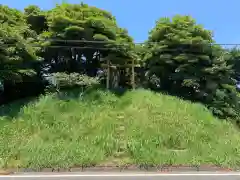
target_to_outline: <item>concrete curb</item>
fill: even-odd
[[[0,171],[0,175],[9,175],[13,173],[11,171],[1,170]]]
[[[173,166],[167,165],[151,166],[139,165],[141,166],[133,165],[127,165],[125,166],[104,166],[84,167],[63,168],[43,168],[39,169],[35,168],[17,168],[2,170],[0,170],[0,175],[8,175],[16,173],[23,173],[23,172],[27,173],[40,172],[44,173],[48,173],[55,172],[53,173],[60,172],[145,172],[196,172],[202,171],[215,172],[228,172],[239,171],[239,169],[232,169],[215,166],[206,165],[198,166],[191,166],[177,165]]]

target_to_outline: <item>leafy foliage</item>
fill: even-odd
[[[239,48],[235,47],[233,48],[229,50],[228,49],[229,55],[229,60],[230,64],[232,64],[234,72],[233,74],[233,78],[234,78],[238,81],[240,81],[240,52]]]
[[[54,78],[53,84],[59,89],[66,89],[78,87],[88,87],[96,85],[100,84],[98,78],[91,77],[84,75],[83,75],[76,73],[72,73],[68,74],[64,73],[53,73],[53,80]]]
[[[124,64],[133,59],[140,64],[142,68],[136,68],[136,77],[142,86],[146,86],[156,90],[162,90],[174,95],[204,103],[216,115],[223,118],[228,117],[237,117],[239,113],[239,100],[236,94],[235,79],[239,80],[239,50],[235,48],[228,50],[214,44],[212,32],[197,24],[193,17],[177,15],[172,18],[162,18],[157,21],[155,26],[150,32],[148,40],[141,45],[135,45],[132,38],[128,34],[127,30],[119,27],[114,16],[109,12],[83,3],[77,4],[62,3],[47,11],[43,11],[39,7],[32,5],[25,8],[24,12],[0,5],[0,80],[3,84],[4,93],[2,97],[16,97],[12,94],[20,93],[19,97],[23,97],[22,94],[28,95],[32,94],[31,87],[35,90],[37,94],[43,92],[43,83],[47,86],[46,77],[57,79],[59,87],[68,88],[99,83],[96,77],[104,61],[109,60],[111,64]],[[121,86],[126,86],[130,80],[130,71],[121,68],[120,74]],[[112,74],[118,74],[113,69]]]
[[[24,14],[20,11],[13,9],[0,5],[0,69],[0,80],[3,85],[4,92],[0,96],[0,103],[5,103],[18,98],[29,96],[35,96],[41,92],[43,88],[42,84],[41,79],[38,75],[38,70],[39,58],[37,55],[37,50],[39,49],[31,45],[32,40],[36,38],[35,32],[30,29],[26,21]]]
[[[210,45],[215,42],[212,38],[212,33],[196,23],[194,19],[189,16],[182,16],[178,15],[171,18],[162,18],[156,23],[156,27],[150,32],[149,39],[146,46],[150,49],[150,53],[146,54],[146,67],[148,70],[148,78],[156,77],[154,82],[159,81],[159,88],[173,94],[187,98],[195,101],[196,100],[207,104],[214,114],[221,116],[219,117],[230,116],[237,116],[238,112],[238,105],[236,93],[234,86],[235,82],[232,78],[232,67],[228,62],[228,57],[224,50],[220,46],[214,45]]]
[[[37,59],[34,48],[31,47],[28,43],[28,39],[32,32],[28,29],[28,25],[25,22],[23,15],[19,11],[11,9],[5,6],[0,6],[1,17],[0,18],[1,25],[0,26],[0,65],[1,63],[0,79],[11,81],[21,81],[23,76],[32,76],[36,73],[30,64]]]
[[[98,68],[99,68],[101,59],[113,53],[120,60],[119,62],[124,61],[128,58],[131,58],[131,47],[133,47],[133,40],[128,34],[126,30],[118,27],[115,18],[110,13],[100,9],[83,4],[70,4],[64,3],[57,6],[51,10],[45,13],[47,21],[48,29],[40,34],[40,39],[44,40],[39,42],[45,47],[44,55],[46,63],[54,60],[54,64],[52,64],[52,71],[55,72],[61,71],[74,72],[86,71],[89,76],[96,76]]]

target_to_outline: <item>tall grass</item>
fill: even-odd
[[[107,164],[124,164],[128,163],[135,164],[186,164],[190,165],[205,164],[213,164],[233,167],[240,165],[240,134],[236,128],[231,124],[225,121],[221,121],[213,117],[203,105],[195,104],[173,97],[161,94],[156,94],[146,90],[140,90],[130,91],[121,96],[99,90],[87,93],[84,97],[73,91],[60,96],[56,95],[52,95],[42,96],[37,100],[24,106],[20,109],[19,113],[14,116],[5,116],[0,117],[2,124],[0,128],[0,165],[6,167],[68,167],[84,165]]]

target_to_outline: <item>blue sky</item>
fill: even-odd
[[[198,23],[203,24],[205,28],[214,31],[214,37],[217,43],[224,44],[240,44],[240,35],[239,31],[240,25],[238,13],[240,5],[240,0],[203,0],[199,1],[189,0],[83,0],[83,2],[106,10],[111,12],[117,19],[119,26],[123,27],[128,29],[130,35],[134,38],[136,42],[142,42],[147,39],[149,30],[154,27],[156,20],[161,17],[171,16],[178,14],[191,15],[196,19]],[[59,0],[1,0],[1,4],[7,5],[18,9],[22,9],[31,4],[37,5],[43,9],[49,9],[57,3],[62,2]],[[68,0],[69,3],[80,3],[82,0]]]

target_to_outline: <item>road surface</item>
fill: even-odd
[[[207,172],[209,173],[175,173],[177,174],[169,173],[164,173],[166,174],[160,173],[114,173],[75,173],[43,174],[34,173],[7,175],[9,176],[0,176],[0,180],[239,180],[240,178],[240,173],[234,172],[236,173],[211,173]]]

